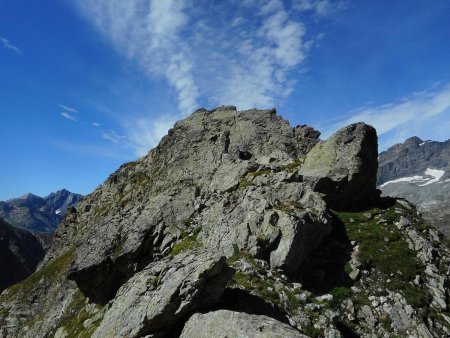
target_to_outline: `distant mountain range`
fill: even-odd
[[[52,235],[56,228],[60,223],[68,208],[75,205],[81,199],[82,195],[73,193],[63,189],[44,197],[40,197],[30,193],[21,197],[2,202],[0,202],[0,217],[13,226],[24,228],[30,231],[40,233]]]
[[[433,224],[450,239],[450,139],[444,142],[424,141],[417,137],[411,137],[401,144],[395,145],[379,155],[378,185],[385,195],[405,198],[416,205],[428,221]]]

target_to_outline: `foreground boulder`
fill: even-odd
[[[210,337],[223,338],[230,337],[275,338],[307,338],[308,336],[301,334],[291,326],[269,317],[261,315],[255,315],[224,310],[212,312],[203,314],[199,313],[193,315],[185,325],[180,338],[199,338]]]
[[[219,299],[233,273],[225,264],[225,257],[221,257],[211,253],[201,253],[197,251],[181,254],[172,259],[167,259],[152,263],[142,271],[138,273],[119,289],[110,309],[106,311],[103,321],[92,337],[139,337],[143,335],[171,329],[172,325],[194,310],[198,310],[215,304]]]
[[[319,143],[309,152],[300,170],[306,182],[310,183],[314,190],[326,195],[326,200],[332,208],[341,209],[355,209],[368,206],[376,200],[379,194],[376,189],[378,151],[377,146],[377,136],[374,128],[363,123],[358,123],[342,128],[327,140]]]

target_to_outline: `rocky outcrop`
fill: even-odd
[[[72,193],[64,189],[44,197],[40,197],[32,194],[27,194],[21,197],[2,202],[0,200],[0,217],[11,224],[17,227],[21,227],[30,231],[44,234],[53,235],[56,228],[63,218],[69,208],[75,205],[81,199],[81,195]],[[45,237],[43,244],[49,243]]]
[[[232,323],[238,334],[259,335],[258,331],[281,332],[287,336],[322,336],[326,337],[410,335],[423,336],[428,332],[435,336],[443,336],[449,331],[443,308],[448,308],[448,251],[439,236],[434,240],[415,209],[405,202],[378,198],[375,183],[376,161],[376,134],[370,126],[358,124],[342,129],[329,140],[318,143],[318,132],[306,126],[292,127],[272,110],[252,110],[239,112],[233,107],[221,107],[212,111],[200,109],[174,126],[156,148],[140,159],[122,166],[91,194],[82,199],[76,208],[71,208],[56,232],[52,246],[35,274],[25,281],[0,294],[0,331],[3,336],[45,337],[124,336],[172,337],[201,334],[197,329],[202,324],[203,334],[222,335],[224,322]]]
[[[318,134],[312,128],[300,127],[294,129],[273,110],[261,111],[251,110],[237,113],[235,108],[224,107],[211,111],[199,110],[188,118],[179,122],[150,154],[135,163],[123,166],[79,206],[78,210],[87,210],[78,215],[77,221],[83,229],[82,235],[77,241],[77,259],[69,275],[90,298],[104,304],[112,298],[120,285],[155,258],[168,251],[173,243],[196,228],[202,228],[196,239],[201,245],[229,256],[233,254],[234,246],[239,250],[247,250],[257,255],[268,255],[281,245],[273,260],[275,266],[282,265],[293,271],[308,252],[331,229],[323,200],[299,182],[300,178],[295,172],[300,163],[298,159],[304,156]],[[276,212],[265,233],[257,226],[268,214]],[[292,216],[283,216],[287,209],[292,209]],[[276,224],[277,217],[282,220],[282,230]],[[282,171],[288,166],[292,168],[291,172]],[[305,144],[298,143],[303,139],[307,140]],[[291,258],[298,252],[299,257]],[[302,242],[303,246],[295,245]]]
[[[34,272],[38,263],[41,261],[44,255],[44,249],[38,240],[31,234],[25,230],[14,227],[4,221],[0,217],[0,292],[4,290],[5,288],[18,282],[24,279]]]
[[[298,338],[307,337],[288,325],[266,316],[260,315],[255,315],[224,310],[212,312],[204,314],[199,313],[193,315],[185,325],[180,338],[190,338],[213,337],[221,338],[230,337],[247,337],[262,338],[266,337],[283,338]]]
[[[378,196],[375,186],[377,171],[377,138],[375,128],[361,123],[356,123],[348,126],[340,130],[327,140],[319,143],[309,152],[299,172],[311,186],[313,190],[325,194],[327,201],[331,207],[338,209],[357,209],[371,204]]]
[[[92,337],[140,337],[144,335],[167,330],[173,330],[173,325],[188,314],[217,303],[233,273],[225,264],[225,257],[196,251],[192,251],[178,255],[172,259],[167,259],[152,263],[142,271],[138,273],[120,288],[110,309],[106,311],[103,321]]]

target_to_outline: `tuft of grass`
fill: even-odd
[[[294,159],[294,160],[292,163],[285,165],[280,168],[283,170],[285,170],[289,172],[293,172],[303,165],[305,158],[296,158],[298,159]]]
[[[59,327],[64,327],[67,331],[68,337],[72,337],[85,338],[91,337],[95,330],[101,322],[100,318],[96,321],[89,327],[85,329],[84,322],[88,319],[93,317],[86,309],[86,299],[81,292],[77,291],[72,300],[72,301],[66,310],[59,324]],[[100,311],[100,308],[97,304],[96,306]]]
[[[197,226],[191,235],[187,234],[187,232],[183,231],[181,235],[181,239],[177,242],[174,245],[172,249],[171,254],[173,256],[175,256],[185,251],[191,250],[197,247],[201,246],[201,244],[197,239],[199,233],[201,232],[202,228],[201,226]]]
[[[270,169],[261,169],[263,170],[258,170],[254,172],[250,172],[249,171],[248,176],[256,177],[269,174],[273,171]]]
[[[352,296],[352,292],[350,288],[344,287],[335,287],[330,293],[333,297],[332,302],[331,302],[333,307],[339,307],[345,300],[350,298]]]
[[[26,300],[32,293],[34,289],[41,280],[44,279],[50,282],[54,282],[61,277],[64,272],[68,269],[73,260],[75,256],[75,248],[71,248],[62,255],[52,260],[46,264],[39,270],[33,274],[23,281],[16,284],[7,289],[8,290],[6,294],[1,295],[0,302],[4,298],[9,299],[17,295],[22,301]]]
[[[251,183],[253,182],[251,182],[245,178],[241,178],[239,182],[239,189],[243,189],[248,187],[254,184]]]

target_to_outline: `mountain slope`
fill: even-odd
[[[448,311],[449,253],[438,233],[428,228],[412,206],[405,202],[379,197],[376,189],[377,139],[375,129],[362,123],[347,126],[325,141],[318,141],[319,132],[307,126],[292,127],[273,110],[252,110],[239,112],[233,107],[221,107],[210,111],[202,109],[176,124],[156,148],[140,159],[122,166],[91,194],[70,210],[56,232],[54,241],[38,271],[25,281],[4,291],[0,298],[0,326],[4,336],[46,337],[183,337],[212,335],[222,337],[232,333],[258,337],[271,336],[277,332],[286,337],[399,336],[431,337],[450,335]]]
[[[415,136],[400,144],[396,145],[381,153],[379,159],[379,165],[378,184],[385,195],[405,198],[415,204],[427,220],[435,226],[448,237],[450,236],[450,140],[445,142],[423,141]]]
[[[41,261],[44,255],[44,249],[36,238],[26,230],[16,228],[5,222],[4,220],[0,219],[0,292],[4,290],[7,287],[24,279],[34,272],[38,263]]]
[[[0,202],[0,217],[15,226],[24,228],[34,232],[53,234],[53,233],[65,214],[68,208],[76,204],[81,199],[81,195],[72,193],[64,189],[44,197],[40,197],[32,194],[28,194],[21,197],[9,200],[4,202]]]

